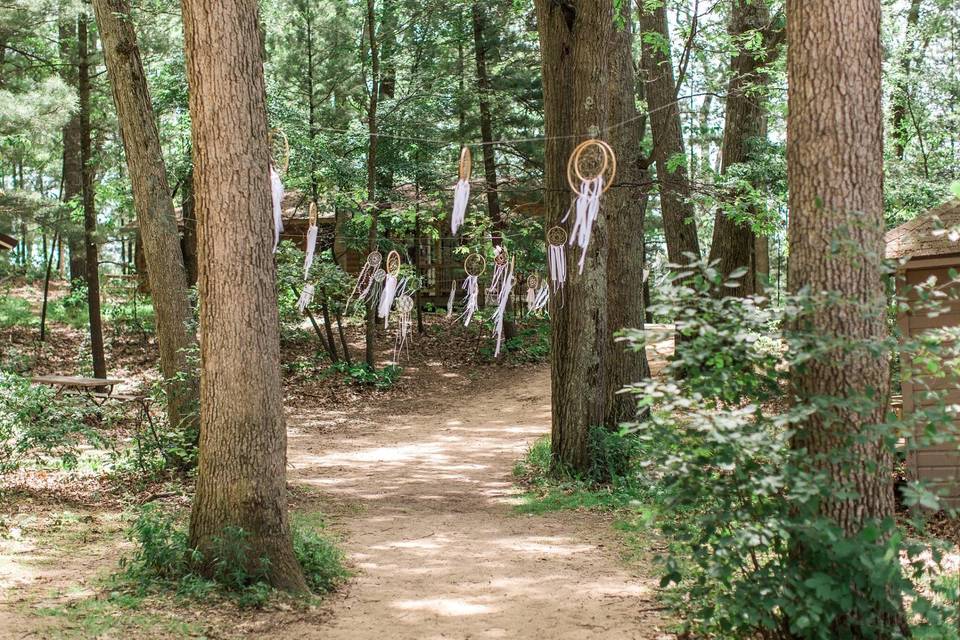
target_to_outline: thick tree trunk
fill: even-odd
[[[546,146],[545,155],[545,193],[548,228],[559,223],[569,205],[571,195],[566,176],[567,160],[576,143],[592,135],[609,135],[608,139],[624,166],[619,180],[627,184],[632,180],[631,160],[639,141],[630,135],[628,127],[609,128],[632,112],[633,87],[625,70],[630,60],[630,33],[617,24],[613,0],[583,0],[572,2],[537,0],[536,5],[543,66]],[[638,363],[614,364],[611,326],[609,318],[608,281],[640,282],[640,273],[607,274],[610,228],[623,232],[625,221],[612,222],[636,204],[630,189],[614,187],[603,196],[603,209],[595,225],[582,276],[577,272],[578,249],[568,250],[568,278],[562,306],[556,298],[551,306],[552,336],[551,362],[552,376],[552,444],[554,460],[583,472],[589,467],[588,436],[590,427],[605,425],[616,413],[610,402],[610,389],[621,381],[611,379],[612,374],[632,378],[640,371]],[[618,237],[614,264],[619,268],[641,264],[632,253],[628,260],[629,243]],[[641,300],[631,302],[627,312],[616,321],[642,327]],[[623,7],[625,19],[629,14],[629,7]],[[642,243],[642,231],[635,239]]]
[[[767,121],[765,89],[768,76],[762,71],[775,57],[784,31],[770,29],[770,16],[766,3],[747,0],[734,0],[728,31],[739,48],[730,63],[730,78],[727,91],[724,132],[721,155],[721,173],[726,174],[733,165],[751,162],[756,156],[756,150],[767,136]],[[723,295],[744,297],[755,293],[760,259],[756,253],[758,240],[749,220],[738,222],[719,209],[716,214],[709,260],[719,262],[718,269],[724,276],[741,267],[748,267],[748,273],[740,279],[738,287],[725,289]],[[743,39],[759,32],[763,38],[763,53],[759,54],[747,47]]]
[[[167,409],[169,424],[177,428],[196,429],[198,417],[194,409],[199,391],[189,361],[189,352],[196,343],[196,336],[191,329],[192,319],[189,291],[172,199],[168,185],[159,136],[129,6],[127,0],[92,0],[97,19],[122,137],[144,255],[152,284],[152,298],[156,314],[161,373],[167,382]]]
[[[921,0],[912,0],[908,11],[905,35],[904,51],[900,63],[900,76],[894,84],[892,118],[892,132],[895,143],[895,155],[900,160],[904,160],[906,146],[911,136],[909,127],[906,123],[909,105],[910,76],[915,48],[916,29],[919,22],[921,4]]]
[[[272,211],[269,176],[268,129],[256,0],[183,0],[183,12],[190,112],[192,121],[196,208],[199,223],[201,362],[201,426],[199,466],[190,526],[190,544],[206,554],[228,526],[241,527],[249,536],[251,562],[268,559],[268,579],[275,587],[299,592],[306,591],[305,579],[293,553],[286,498],[286,435],[280,374],[279,324],[272,245]]]
[[[701,257],[694,208],[691,198],[691,188],[686,165],[673,63],[669,48],[670,38],[666,10],[662,3],[650,4],[638,0],[640,30],[642,34],[655,33],[657,42],[642,40],[641,48],[646,94],[654,145],[652,157],[656,164],[661,206],[668,257],[673,264],[685,264],[690,261],[690,253],[697,259]],[[676,164],[671,171],[668,165]]]
[[[62,128],[63,145],[62,201],[66,203],[79,203],[82,198],[82,162],[80,150],[80,111],[75,111],[66,125]],[[79,63],[77,53],[77,18],[62,18],[59,23],[60,75],[69,86],[77,88]],[[85,245],[81,236],[72,233],[67,235],[67,245],[69,249],[69,277],[71,281],[86,279]]]
[[[889,394],[888,359],[869,348],[886,336],[885,317],[886,302],[881,266],[884,244],[880,0],[787,0],[789,116],[787,126],[787,151],[790,213],[789,280],[793,292],[808,287],[819,300],[815,313],[803,318],[801,328],[825,339],[842,341],[843,348],[812,360],[793,372],[794,391],[802,403],[814,398],[856,399],[870,393],[875,408],[866,413],[838,406],[832,419],[818,412],[798,427],[794,442],[814,469],[823,470],[837,486],[833,491],[854,492],[855,497],[824,500],[820,512],[834,520],[848,535],[856,535],[868,522],[895,516],[891,452],[878,437],[864,433],[865,427],[883,422]],[[873,637],[857,627],[857,620],[847,620],[833,633],[837,637]],[[836,460],[850,455],[852,460]]]
[[[98,248],[97,241],[97,217],[94,193],[94,169],[92,161],[90,113],[91,109],[90,63],[88,33],[88,16],[82,12],[78,19],[78,52],[79,62],[78,85],[82,198],[84,218],[84,241],[90,339],[93,368],[95,377],[106,378],[106,366],[102,327]]]

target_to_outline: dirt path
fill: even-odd
[[[508,639],[660,638],[665,637],[650,578],[634,575],[620,558],[610,525],[596,514],[564,512],[542,516],[518,515],[512,508],[518,497],[512,482],[512,467],[532,442],[549,429],[549,380],[546,370],[505,371],[500,382],[484,381],[485,390],[475,395],[449,390],[408,411],[400,405],[395,413],[371,413],[368,423],[326,431],[315,414],[291,415],[291,423],[301,426],[290,435],[291,482],[312,486],[321,493],[325,509],[334,514],[334,529],[340,531],[358,575],[333,605],[332,617],[319,628],[305,623],[284,629],[284,637],[363,640]]]

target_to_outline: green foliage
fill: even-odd
[[[89,443],[100,444],[104,441],[92,426],[99,421],[92,405],[82,397],[67,395],[57,396],[53,388],[31,384],[29,380],[14,374],[0,371],[0,474],[17,468],[29,457],[37,463],[55,462],[68,469],[76,466],[82,446]]]
[[[402,368],[396,365],[389,365],[378,370],[372,368],[364,362],[348,365],[344,362],[339,362],[329,367],[328,371],[343,374],[343,381],[348,384],[371,387],[382,391],[391,388],[402,373]]]
[[[537,319],[532,326],[520,326],[514,337],[505,339],[501,347],[501,356],[510,361],[520,363],[540,363],[546,361],[550,352],[550,324],[548,320]],[[487,344],[480,349],[480,354],[490,361],[494,358],[494,345]]]
[[[242,607],[262,606],[274,592],[265,579],[270,566],[265,558],[254,557],[248,533],[239,527],[227,527],[222,534],[214,538],[207,557],[190,547],[187,534],[174,517],[165,513],[156,505],[148,504],[141,508],[128,533],[129,538],[136,544],[134,555],[121,559],[122,575],[118,576],[120,586],[128,587],[141,596],[155,590],[171,590],[184,597],[204,598],[215,592],[230,598]],[[315,529],[316,525],[303,525],[295,522],[293,528],[294,551],[313,593],[320,595],[334,591],[350,574],[344,566],[344,555],[332,541]]]
[[[725,282],[710,264],[700,263],[665,287],[661,311],[676,315],[682,336],[666,378],[645,380],[630,387],[645,418],[630,427],[638,436],[659,526],[672,544],[663,561],[663,586],[671,586],[690,633],[711,637],[817,638],[846,637],[854,627],[878,637],[900,637],[900,630],[892,625],[905,605],[917,630],[941,632],[957,623],[957,610],[932,597],[927,586],[937,574],[944,546],[910,536],[894,520],[873,521],[850,537],[821,510],[824,503],[857,496],[853,486],[830,477],[793,439],[812,414],[829,419],[840,412],[870,416],[882,394],[850,392],[846,398],[814,397],[785,408],[780,400],[790,372],[815,358],[829,357],[855,349],[866,349],[875,357],[888,357],[893,341],[881,340],[864,345],[806,332],[802,321],[816,305],[806,294],[787,299],[784,307],[774,308],[760,298],[717,300],[715,295]],[[857,468],[865,464],[858,453],[864,441],[880,441],[893,445],[901,434],[910,437],[916,426],[890,416],[884,424],[868,425],[823,458],[836,468]],[[932,421],[941,439],[953,430],[950,415],[942,404],[914,420],[921,425]],[[938,497],[918,486],[904,494],[906,504],[939,507]],[[631,331],[626,335],[636,349],[659,337]],[[919,357],[932,348],[927,338],[923,343],[904,346]],[[783,341],[769,337],[774,331],[783,331]]]

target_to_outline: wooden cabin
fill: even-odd
[[[954,241],[942,230],[960,228],[960,200],[953,200],[888,232],[885,237],[887,258],[902,261],[897,280],[898,294],[906,293],[908,302],[917,295],[911,292],[916,285],[934,276],[940,284],[951,281],[950,270],[960,271],[960,241]],[[951,506],[960,506],[960,441],[909,452],[907,460],[908,470],[912,479],[922,480],[943,495]],[[913,337],[929,329],[960,325],[960,303],[945,303],[945,312],[933,317],[923,311],[914,313],[912,309],[899,313],[898,322],[903,335]],[[907,416],[924,403],[934,401],[924,399],[924,392],[931,390],[947,391],[946,401],[951,404],[960,404],[960,380],[940,380],[923,383],[904,379],[902,386],[902,412]],[[951,286],[960,289],[959,284]]]
[[[18,242],[15,238],[11,236],[6,234],[0,233],[0,250],[7,251],[13,250],[17,246]]]

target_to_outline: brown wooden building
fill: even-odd
[[[951,281],[950,270],[960,271],[960,241],[954,241],[944,229],[960,229],[960,200],[954,200],[886,233],[886,258],[904,261],[898,272],[898,294],[906,294],[908,301],[916,301],[915,286],[934,276],[939,284]],[[907,455],[908,470],[912,477],[926,482],[947,497],[947,501],[955,506],[960,505],[960,441],[912,451]],[[904,415],[909,415],[918,408],[938,400],[929,397],[929,391],[945,391],[947,404],[960,404],[960,380],[906,380],[902,382]],[[899,327],[905,337],[914,337],[927,330],[944,327],[960,326],[960,302],[946,302],[944,312],[932,317],[926,311],[910,308],[898,316]],[[960,289],[960,283],[953,288]]]

